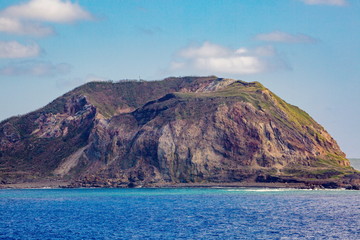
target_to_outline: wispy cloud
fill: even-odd
[[[137,31],[142,34],[150,36],[152,36],[156,34],[163,33],[163,30],[159,27],[145,28],[147,27],[136,27]]]
[[[34,43],[26,45],[24,45],[16,41],[0,41],[0,58],[12,59],[13,58],[24,58],[35,57],[39,55],[41,51],[40,47],[36,44]]]
[[[20,76],[24,75],[29,76],[48,77],[52,76],[63,75],[69,73],[72,69],[71,65],[64,63],[55,64],[50,62],[42,61],[21,61],[23,62],[12,63],[0,68],[0,75],[13,76]]]
[[[1,11],[0,12],[0,31],[12,34],[18,34],[38,36],[44,36],[53,34],[54,32],[53,28],[49,26],[44,26],[43,24],[48,22],[59,23],[71,23],[82,20],[89,20],[94,19],[92,14],[82,8],[79,4],[66,0],[30,0],[30,1],[16,5],[10,6]]]
[[[23,22],[17,19],[4,17],[0,17],[0,32],[4,32],[12,34],[24,35],[41,36],[53,35],[54,31],[51,27],[45,26],[42,25],[38,23],[28,22]]]
[[[310,36],[303,34],[292,34],[284,32],[278,31],[274,31],[274,32],[259,34],[255,36],[256,41],[257,40],[270,42],[274,42],[293,43],[314,43],[318,41],[314,38]]]
[[[312,5],[325,5],[340,6],[344,6],[348,5],[348,4],[347,0],[298,0],[304,2],[305,4]]]
[[[271,46],[264,46],[251,49],[243,47],[236,49],[229,48],[208,42],[204,42],[201,46],[192,46],[182,49],[176,54],[177,59],[171,63],[170,71],[187,71],[198,74],[240,74],[238,75],[247,74],[254,74],[273,70],[279,67],[283,68],[285,65],[278,57],[275,49]]]

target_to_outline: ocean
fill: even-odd
[[[208,188],[204,189],[188,188],[181,189],[48,189],[0,190],[0,239],[342,239],[360,239],[360,191],[338,190],[306,190],[286,189],[232,188]]]

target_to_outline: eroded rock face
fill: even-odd
[[[303,133],[296,129],[285,127],[277,120],[272,119],[268,112],[256,109],[251,103],[231,100],[225,103],[218,99],[208,100],[172,98],[167,97],[165,101],[162,99],[140,109],[135,113],[119,116],[100,128],[93,135],[94,140],[85,155],[94,164],[101,162],[101,167],[92,168],[85,176],[104,176],[121,175],[119,182],[126,182],[147,185],[156,182],[173,182],[177,183],[196,182],[233,182],[251,179],[256,179],[259,175],[276,174],[293,167],[293,165],[306,168],[316,163],[319,157],[327,158],[327,154],[343,154],[339,148],[333,148],[334,140],[323,130],[320,134],[325,141],[318,143],[305,129]],[[210,107],[198,115],[194,107],[200,109]],[[141,170],[139,166],[157,170],[150,172]],[[347,162],[342,160],[339,165],[348,166]],[[187,113],[194,116],[180,115]]]
[[[250,83],[213,77],[204,78],[172,78],[159,82],[92,83],[76,89],[51,103],[42,110],[0,124],[0,167],[6,170],[1,170],[0,180],[7,182],[29,181],[31,175],[37,178],[66,179],[72,181],[71,186],[120,187],[145,186],[156,186],[168,183],[228,183],[245,181],[250,182],[310,182],[322,185],[333,181],[339,186],[357,186],[358,179],[356,171],[349,166],[349,162],[332,137],[308,115],[296,107],[289,105],[258,83]],[[9,166],[19,166],[23,173],[15,172]]]
[[[12,124],[8,123],[3,126],[3,133],[7,141],[14,143],[20,140],[20,134],[17,130]]]
[[[65,105],[65,112],[56,114],[50,113],[42,113],[35,121],[35,125],[38,127],[31,133],[39,138],[57,138],[62,136],[64,137],[68,134],[69,130],[69,126],[77,126],[81,125],[84,120],[93,118],[96,112],[96,109],[93,105],[89,104],[85,96],[75,96],[68,100]]]
[[[43,179],[53,174],[53,170],[57,168],[71,154],[87,144],[87,139],[93,125],[96,114],[96,108],[87,102],[84,96],[75,95],[66,103],[65,107],[66,111],[61,113],[41,112],[36,112],[20,118],[11,119],[2,126],[3,134],[0,138],[0,180],[10,183],[26,181],[35,181]]]
[[[19,131],[10,123],[5,123],[2,128],[3,138],[1,138],[0,143],[0,151],[5,151],[5,150],[13,148],[16,144],[21,138]]]

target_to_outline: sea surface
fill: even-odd
[[[360,239],[360,191],[340,190],[298,190],[292,189],[218,188],[196,189],[191,187],[181,189],[60,189],[0,190],[0,239],[293,239],[349,239],[353,240]]]

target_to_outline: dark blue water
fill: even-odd
[[[331,190],[323,191],[299,190],[231,189],[49,189],[37,190],[0,190],[0,239],[342,239],[360,239],[360,191]]]

